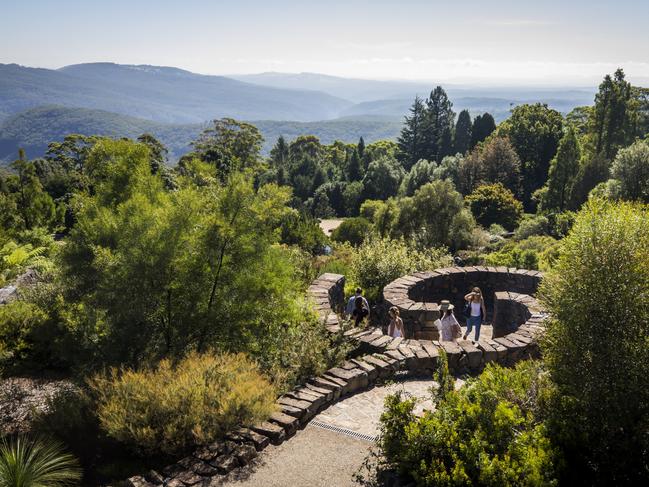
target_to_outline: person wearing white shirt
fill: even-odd
[[[453,313],[454,306],[447,300],[442,300],[440,303],[441,318],[437,320],[437,325],[440,332],[440,341],[454,341],[461,336],[461,328]]]

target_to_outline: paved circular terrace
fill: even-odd
[[[358,435],[370,438],[375,434],[376,414],[382,404],[381,395],[386,393],[371,387],[404,375],[428,377],[437,369],[441,350],[445,350],[451,372],[479,373],[489,362],[511,365],[522,359],[539,356],[537,338],[544,330],[545,315],[534,297],[542,276],[539,272],[504,268],[470,267],[442,269],[403,277],[385,287],[384,296],[387,302],[399,307],[407,324],[407,338],[390,338],[377,328],[345,330],[344,335],[355,344],[353,358],[277,398],[277,411],[265,422],[235,431],[222,440],[201,448],[159,472],[130,478],[128,482],[132,487],[217,485],[233,472],[254,462],[259,452],[270,444],[279,445],[305,427],[320,413],[314,424],[328,425],[353,432],[356,427]],[[476,285],[482,288],[488,309],[493,319],[493,338],[482,338],[477,342],[465,341],[441,342],[433,337],[429,324],[439,313],[436,303],[445,298],[459,305],[466,291]],[[325,327],[332,332],[341,332],[341,319],[338,314],[344,305],[344,275],[324,274],[313,282],[308,291]],[[350,408],[358,408],[358,413],[348,414]]]

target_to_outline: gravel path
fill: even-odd
[[[251,487],[340,487],[355,486],[352,479],[363,463],[373,443],[364,439],[358,439],[349,435],[309,424],[292,438],[278,446],[268,446],[252,465],[223,479],[213,482],[212,486]],[[383,410],[383,404],[386,396],[400,390],[418,398],[417,411],[433,408],[429,391],[436,383],[430,379],[408,379],[379,386],[347,398],[333,405],[321,412],[313,419],[313,423],[318,423],[374,438],[378,433],[379,417]]]
[[[362,464],[372,443],[312,426],[307,426],[292,438],[278,446],[267,447],[257,460],[249,467],[212,485],[216,486],[225,485],[236,487],[343,487],[358,485],[353,483],[352,477]]]

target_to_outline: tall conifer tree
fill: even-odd
[[[462,110],[459,114],[455,128],[454,147],[454,152],[465,154],[470,149],[471,145],[472,123],[471,117],[468,110]]]

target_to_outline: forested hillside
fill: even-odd
[[[313,91],[280,89],[249,84],[221,76],[204,76],[175,68],[123,65],[108,63],[93,63],[70,66],[57,70],[29,68],[14,64],[0,65],[0,113],[13,114],[27,109],[50,104],[106,110],[122,114],[169,123],[192,123],[227,116],[243,119],[308,120],[318,120],[336,117],[339,111],[352,103],[324,93]]]
[[[24,149],[29,158],[44,156],[48,144],[53,141],[61,141],[67,134],[99,135],[134,138],[143,133],[151,133],[168,147],[170,159],[173,162],[190,149],[190,142],[196,138],[206,124],[167,124],[118,114],[106,111],[56,106],[48,106],[31,109],[12,116],[0,123],[0,165],[8,163],[16,158],[20,148]],[[281,135],[290,139],[309,134],[319,137],[323,143],[329,144],[336,140],[355,142],[362,136],[369,142],[382,139],[395,139],[400,129],[401,123],[397,121],[371,120],[343,120],[312,122],[253,121],[263,135],[262,153],[268,154],[275,140]]]

